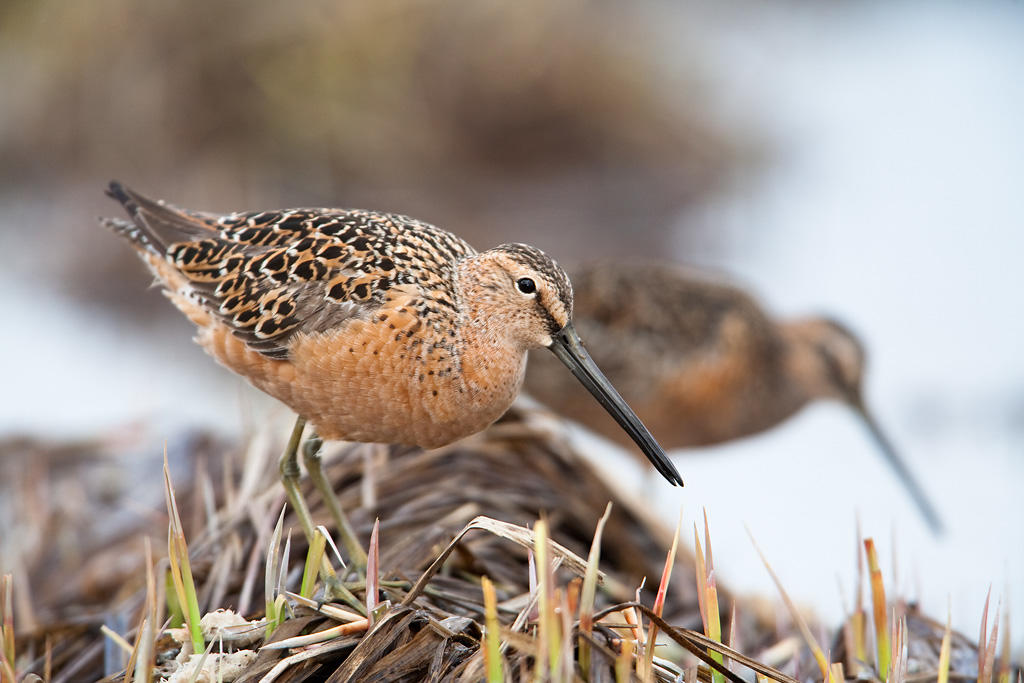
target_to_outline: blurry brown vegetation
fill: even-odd
[[[0,10],[1,70],[6,93],[0,106],[0,172],[9,196],[24,192],[47,208],[25,217],[24,229],[56,228],[76,236],[73,256],[65,256],[71,284],[81,297],[133,302],[110,278],[131,256],[94,232],[94,216],[112,211],[101,190],[111,176],[185,207],[222,211],[302,205],[355,206],[404,212],[447,227],[482,247],[511,240],[534,242],[569,263],[608,253],[654,254],[665,246],[665,228],[680,211],[728,182],[732,169],[752,158],[753,142],[719,127],[706,109],[698,61],[684,58],[685,47],[657,29],[656,9],[642,4],[388,0],[372,3],[310,2],[139,3],[123,0],[80,3],[43,0],[6,2]]]
[[[137,550],[143,533],[157,540],[166,534],[166,514],[162,511],[161,482],[152,472],[159,470],[160,446],[146,432],[128,427],[93,438],[63,441],[27,436],[6,436],[0,439],[0,567],[15,573],[21,629],[32,630],[43,624],[65,623],[96,616],[96,605],[110,603],[123,591],[137,588],[126,584],[126,576],[133,576],[138,568]],[[238,457],[227,444],[204,433],[179,433],[166,442],[174,471],[185,480],[193,471],[221,478],[223,461]],[[203,501],[192,494],[202,492],[189,484],[182,498],[201,516]]]

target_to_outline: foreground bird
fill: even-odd
[[[439,447],[486,428],[506,411],[521,388],[528,349],[548,347],[625,430],[669,482],[682,486],[682,478],[657,443],[591,360],[572,325],[573,295],[569,278],[545,253],[524,244],[505,244],[481,253],[453,234],[406,216],[358,210],[302,209],[216,215],[182,210],[147,198],[114,181],[107,193],[122,204],[131,220],[104,219],[103,223],[128,240],[148,265],[172,302],[198,327],[197,340],[216,360],[289,406],[300,416],[282,463],[286,488],[309,536],[313,530],[297,487],[296,452],[306,418],[323,438]],[[315,459],[310,474],[335,513],[337,507]]]
[[[864,404],[861,387],[866,354],[856,337],[839,323],[822,317],[775,322],[752,298],[737,288],[665,266],[606,263],[581,271],[574,276],[575,319],[592,355],[626,399],[669,448],[709,445],[760,432],[786,420],[809,402],[820,399],[838,399],[859,415],[933,530],[941,530],[939,516]],[[621,441],[606,419],[583,400],[575,387],[553,371],[545,358],[533,358],[524,389],[534,397],[600,433]]]

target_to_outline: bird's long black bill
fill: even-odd
[[[938,513],[929,500],[924,491],[872,416],[862,404],[855,404],[854,408],[861,418],[883,455],[912,497],[919,510],[933,532],[938,535],[944,531],[944,526]]]
[[[673,485],[683,486],[683,479],[654,438],[596,365],[582,345],[579,337],[571,323],[553,336],[553,343],[548,348],[557,356],[628,434],[648,458],[656,469]]]

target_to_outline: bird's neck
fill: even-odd
[[[493,301],[493,291],[486,272],[470,258],[458,264],[456,280],[456,292],[461,313],[459,343],[461,373],[471,400],[489,404],[504,404],[500,412],[504,412],[518,393],[524,379],[527,349],[511,337]]]

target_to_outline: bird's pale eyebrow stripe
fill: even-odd
[[[568,310],[572,309],[573,294],[571,285],[566,275],[553,259],[534,247],[527,245],[515,243],[501,245],[497,248],[511,255],[517,260],[539,273],[554,286],[558,296],[564,303]]]

